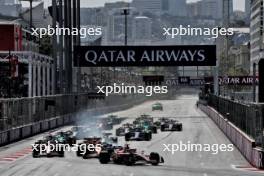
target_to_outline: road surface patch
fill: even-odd
[[[13,153],[11,154],[5,155],[7,156],[0,157],[0,163],[8,163],[13,162],[27,155],[32,152],[32,151],[31,147],[27,147],[27,148],[21,150]]]

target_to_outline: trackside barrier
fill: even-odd
[[[47,120],[43,120],[45,121],[40,122],[41,128],[40,127],[40,132],[43,132],[48,130],[49,128],[49,121]]]
[[[134,95],[132,96],[123,96],[115,95],[111,96],[102,103],[102,102],[96,100],[92,100],[88,101],[86,94],[78,95],[76,105],[74,110],[72,103],[77,99],[71,95],[62,95],[46,97],[42,97],[17,100],[16,101],[28,102],[30,99],[29,108],[32,114],[29,118],[27,110],[19,113],[25,113],[23,117],[27,117],[20,126],[14,126],[14,127],[0,132],[0,146],[1,146],[23,139],[27,137],[35,135],[58,127],[71,124],[78,120],[80,120],[78,116],[78,112],[86,112],[90,116],[99,115],[127,109],[132,107],[145,101],[147,97]],[[7,119],[11,117],[12,113],[12,106],[8,106],[8,110],[4,108],[15,100],[1,100],[0,102],[5,103],[0,110],[3,110],[2,118]],[[153,99],[161,98],[153,96]],[[65,104],[67,107],[66,109],[64,106]],[[164,94],[163,98],[166,96]],[[15,125],[19,125],[18,123]]]
[[[26,125],[14,128],[4,131],[0,132],[0,146],[1,146],[20,140],[30,136],[32,136],[58,127],[71,124],[77,120],[79,120],[78,117],[78,113],[67,113],[69,114],[60,115],[54,118],[55,117],[48,119],[42,120]],[[131,107],[137,104],[139,104],[145,101],[145,99],[143,98],[137,98],[137,99],[133,101],[134,100],[128,101],[131,102],[127,104],[121,103],[118,105],[108,106],[104,106],[102,105],[98,107],[98,106],[93,107],[95,103],[90,105],[91,106],[87,106],[86,110],[83,110],[83,112],[88,112],[86,113],[90,116],[97,115],[101,115],[107,113],[111,113],[111,112],[123,110]]]
[[[70,123],[70,115],[65,115],[63,118],[63,124],[65,124],[65,125]]]
[[[37,123],[39,122],[35,123],[32,125],[32,134],[36,134],[40,133],[41,129],[41,123]]]
[[[56,118],[56,126],[62,126],[63,124],[63,117],[60,117]]]
[[[15,128],[10,130],[9,131],[9,141],[16,141],[20,139],[21,139],[21,128]]]
[[[0,135],[0,143],[3,144],[7,144],[9,141],[9,132],[7,131],[3,131],[5,132],[1,132]]]
[[[21,127],[21,134],[22,132],[21,137],[24,138],[29,136],[33,133],[31,131],[32,129],[32,125],[29,125]]]
[[[214,109],[212,107],[200,104],[199,103],[199,108],[212,119],[215,123],[223,132],[238,149],[251,165],[255,167],[260,169],[264,169],[264,150],[260,148],[257,148],[255,144],[255,140],[251,138],[233,124],[226,119]]]
[[[57,119],[56,118],[54,119],[50,119],[49,122],[49,129],[55,129],[53,128],[57,127]]]

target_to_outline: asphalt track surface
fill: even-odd
[[[44,157],[40,158],[32,158],[30,150],[30,146],[36,139],[41,138],[43,134],[26,139],[0,148],[0,175],[3,176],[251,176],[264,175],[264,172],[251,167],[250,165],[239,152],[236,148],[231,152],[220,152],[215,155],[210,152],[199,151],[195,152],[183,151],[185,152],[178,151],[173,154],[167,151],[163,151],[165,147],[163,144],[178,144],[180,140],[184,143],[190,142],[198,144],[231,144],[227,138],[217,127],[212,120],[195,107],[197,96],[188,92],[183,92],[174,100],[164,100],[160,101],[164,106],[164,111],[151,112],[151,105],[156,101],[150,101],[131,108],[127,110],[113,113],[123,117],[130,117],[125,121],[133,121],[134,118],[142,114],[150,114],[156,117],[174,117],[183,123],[183,132],[158,132],[158,134],[153,134],[153,139],[148,142],[129,142],[131,147],[136,147],[141,150],[143,150],[147,153],[152,151],[157,152],[164,157],[165,163],[158,166],[144,165],[127,166],[110,164],[103,165],[99,163],[98,159],[84,159],[76,157],[75,152],[66,152],[64,158],[55,157],[49,158]],[[119,141],[120,145],[125,144],[124,139],[120,136]],[[71,127],[65,127],[64,129]]]

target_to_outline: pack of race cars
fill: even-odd
[[[111,163],[118,164],[122,164],[130,166],[139,163],[143,162],[147,164],[156,165],[160,163],[164,163],[164,158],[154,151],[146,155],[144,151],[139,151],[136,149],[130,148],[127,143],[123,146],[118,145],[118,137],[124,137],[125,141],[151,141],[153,134],[166,131],[182,131],[182,123],[172,118],[163,117],[156,120],[150,115],[143,114],[138,117],[131,123],[126,123],[120,124],[127,118],[122,118],[112,115],[105,118],[101,118],[94,122],[88,125],[76,125],[69,130],[64,132],[63,131],[45,136],[44,139],[36,141],[32,149],[32,156],[35,158],[45,156],[49,157],[54,156],[64,157],[65,150],[68,148],[75,148],[76,156],[84,159],[97,158],[101,164],[106,164]],[[44,145],[49,144],[62,144],[52,150],[51,150]],[[115,125],[119,125],[119,127],[115,129],[115,135],[108,130],[113,130]],[[89,150],[93,146],[95,150]]]
[[[124,136],[126,141],[150,141],[152,138],[152,134],[157,134],[159,128],[161,132],[166,131],[182,131],[183,127],[182,128],[182,123],[172,118],[160,118],[156,121],[154,121],[154,118],[149,115],[144,114],[134,120],[133,123],[126,123],[124,124],[120,127],[116,129],[116,136]]]

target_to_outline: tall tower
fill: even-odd
[[[246,19],[245,19],[247,24],[251,23],[250,22],[251,7],[251,0],[245,0],[245,7]]]
[[[264,56],[263,48],[264,50],[263,43],[263,13],[264,15],[263,6],[263,0],[251,0],[251,10],[250,27],[250,39],[251,43],[250,47],[251,57],[250,55],[251,67],[251,74],[253,71],[253,63],[258,63],[259,59],[263,58]]]
[[[246,14],[250,14],[251,10],[250,0],[245,0],[245,12]]]
[[[169,14],[173,15],[174,16],[187,16],[187,7],[186,0],[169,0]]]
[[[233,13],[233,0],[222,0],[223,4],[222,5],[223,9],[222,7],[223,14],[222,12],[223,16],[223,24],[224,26],[228,26],[229,24],[230,18]]]
[[[158,13],[158,14],[162,12],[162,0],[133,0],[131,6],[134,7],[140,11],[149,11],[154,13]]]

